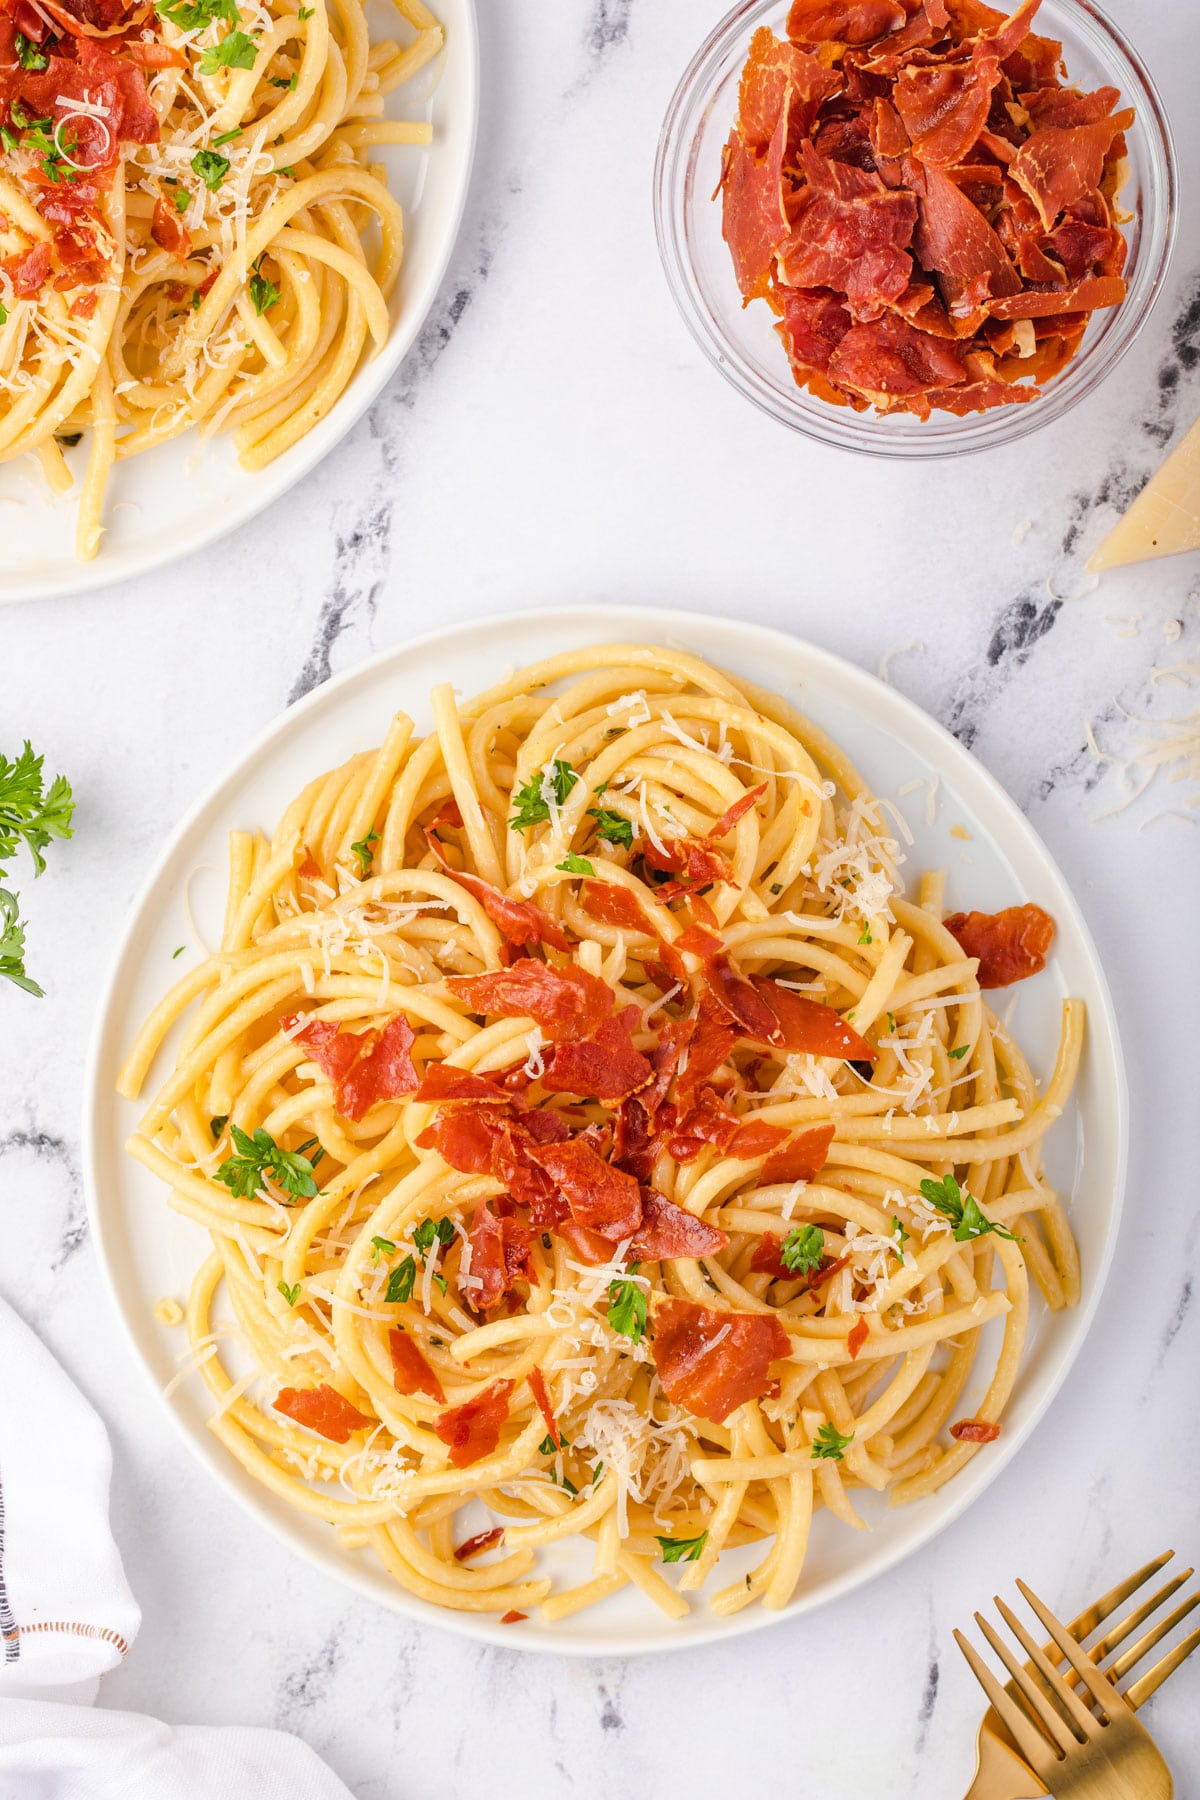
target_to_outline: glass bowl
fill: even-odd
[[[714,28],[688,65],[668,108],[660,136],[654,178],[655,223],[661,258],[674,299],[700,348],[738,391],[788,427],[824,443],[874,455],[920,458],[958,454],[1010,443],[1063,415],[1105,378],[1139,333],[1163,284],[1175,226],[1177,177],[1173,144],[1161,100],[1142,62],[1092,0],[1044,0],[1035,22],[1037,33],[1062,41],[1067,82],[1086,91],[1104,85],[1115,86],[1137,115],[1127,135],[1128,170],[1118,198],[1128,215],[1127,296],[1120,306],[1094,313],[1078,353],[1036,400],[962,418],[937,411],[925,422],[909,414],[862,413],[821,400],[796,385],[769,306],[758,300],[743,308],[727,245],[721,236],[721,206],[712,198],[721,174],[721,152],[737,115],[738,85],[751,34],[765,24],[782,36],[788,0],[744,0]]]

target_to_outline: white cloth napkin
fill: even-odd
[[[102,1675],[125,1657],[141,1623],[109,1525],[108,1505],[112,1458],[105,1426],[40,1341],[0,1299],[0,1800],[352,1800],[347,1789],[303,1742],[285,1733],[255,1728],[173,1727],[142,1715],[91,1708]]]

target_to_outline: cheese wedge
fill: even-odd
[[[1200,549],[1200,421],[1197,421],[1088,561],[1086,570],[1096,573],[1154,558]]]

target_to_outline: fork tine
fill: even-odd
[[[1194,1572],[1190,1568],[1168,1582],[1154,1594],[1131,1612],[1127,1617],[1098,1640],[1091,1648],[1089,1653],[1095,1662],[1100,1663],[1116,1649],[1134,1630],[1163,1606],[1186,1582]]]
[[[971,1670],[1020,1751],[1036,1774],[1040,1774],[1058,1759],[1046,1740],[1006,1692],[970,1642],[959,1630],[955,1628],[953,1635]]]
[[[1074,1721],[1086,1735],[1094,1734],[1098,1722],[1062,1673],[1038,1645],[1022,1623],[999,1596],[995,1596],[995,1603],[1002,1618],[1019,1642],[1042,1679],[1045,1689],[1067,1718],[1067,1723]]]
[[[1038,1688],[1007,1645],[982,1614],[975,1612],[975,1620],[990,1646],[1002,1662],[1012,1680],[1024,1698],[1033,1717],[1052,1738],[1059,1749],[1065,1753],[1079,1742],[1044,1693]]]
[[[1109,1720],[1125,1713],[1129,1710],[1125,1701],[1100,1672],[1063,1626],[1024,1582],[1018,1579],[1016,1583],[1018,1589],[1062,1654],[1082,1680]]]
[[[1200,1592],[1196,1592],[1175,1608],[1151,1630],[1145,1634],[1113,1664],[1109,1672],[1112,1679],[1120,1679],[1130,1670],[1163,1638],[1189,1615],[1200,1602]]]
[[[1125,1697],[1133,1707],[1140,1708],[1157,1690],[1162,1684],[1200,1645],[1200,1629],[1193,1632],[1143,1676],[1126,1690]]]
[[[1119,1606],[1158,1572],[1174,1555],[1173,1550],[1168,1550],[1122,1581],[1073,1620],[1068,1628],[1075,1639],[1080,1642],[1116,1611]]]

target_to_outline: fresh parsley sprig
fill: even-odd
[[[534,825],[548,821],[550,817],[550,804],[544,789],[549,788],[559,806],[563,805],[580,778],[569,762],[556,758],[546,771],[532,778],[512,795],[515,811],[509,822],[511,829],[522,831]]]
[[[826,1422],[819,1428],[812,1445],[811,1455],[813,1459],[843,1460],[844,1451],[854,1442],[854,1432],[847,1435],[840,1434],[832,1422]]]
[[[656,1539],[661,1547],[663,1563],[696,1562],[702,1554],[709,1534],[707,1529],[695,1537],[678,1539],[660,1536]]]
[[[607,1320],[612,1329],[626,1336],[635,1344],[639,1343],[644,1335],[648,1318],[648,1302],[646,1293],[636,1280],[629,1278],[636,1275],[640,1265],[636,1262],[629,1265],[628,1278],[615,1278],[609,1285],[608,1294]]]
[[[950,1174],[939,1181],[928,1178],[921,1181],[920,1190],[924,1198],[940,1213],[952,1222],[954,1239],[958,1242],[970,1241],[991,1233],[1010,1241],[1020,1241],[1012,1232],[985,1217],[974,1197],[962,1191],[956,1179]]]
[[[14,47],[21,69],[33,72],[44,71],[48,66],[48,58],[42,53],[37,44],[17,30],[14,37]]]
[[[370,830],[364,838],[354,842],[350,847],[352,853],[357,859],[360,879],[365,879],[370,875],[374,854],[374,846],[379,840],[379,834]],[[253,299],[253,281],[251,281],[251,293]],[[279,297],[276,289],[276,299]],[[260,314],[263,308],[258,308]]]
[[[9,862],[23,843],[33,861],[35,878],[45,870],[44,851],[52,841],[71,838],[74,803],[70,784],[59,774],[46,786],[42,756],[35,756],[28,739],[13,762],[0,753],[0,865]],[[18,894],[0,885],[0,975],[36,997],[43,997],[43,988],[25,972],[25,927],[20,915]]]
[[[239,30],[233,30],[216,45],[204,50],[199,66],[200,75],[212,75],[225,66],[232,69],[253,69],[260,48],[251,37]]]
[[[315,1176],[315,1164],[304,1152],[312,1148],[317,1140],[310,1140],[301,1150],[293,1152],[282,1149],[264,1128],[258,1128],[251,1137],[231,1122],[230,1131],[236,1154],[226,1159],[216,1171],[216,1178],[237,1198],[252,1198],[265,1189],[268,1177],[290,1202],[303,1198],[313,1198],[319,1191]]]
[[[794,1226],[780,1246],[780,1260],[785,1268],[795,1274],[810,1274],[820,1267],[824,1254],[824,1233],[820,1227],[811,1224]]]
[[[596,821],[596,834],[601,840],[628,848],[632,847],[634,834],[632,823],[616,810],[604,806],[589,810],[587,816]]]
[[[257,315],[261,317],[264,311],[277,303],[281,298],[281,289],[261,272],[262,254],[252,264],[252,272],[248,285],[249,294]],[[370,839],[377,839],[377,834],[371,833],[370,838],[352,846],[354,853],[360,857],[360,872],[365,875],[366,869],[362,867],[361,849],[369,845]]]
[[[573,852],[568,854],[562,862],[555,867],[559,870],[574,875],[586,877],[594,877],[595,871],[594,866],[589,859]]]

